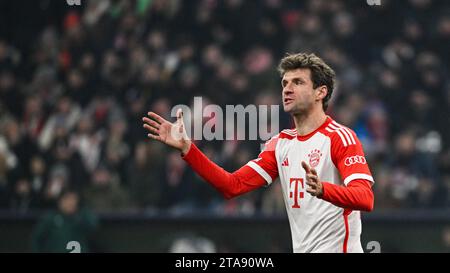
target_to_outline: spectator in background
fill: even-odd
[[[119,178],[122,183],[126,183],[125,177],[126,175],[126,159],[130,157],[130,146],[126,140],[125,135],[127,128],[127,124],[125,119],[120,116],[115,117],[111,117],[109,123],[109,133],[107,138],[104,144],[103,153],[103,161],[108,165],[109,169],[114,171]]]
[[[392,170],[390,176],[390,186],[394,197],[403,203],[403,206],[418,207],[428,207],[432,204],[433,198],[436,193],[437,176],[437,172],[433,158],[428,154],[426,154],[417,149],[417,135],[414,131],[408,130],[398,135],[395,141],[395,152],[387,155],[389,167]]]
[[[128,143],[129,141],[130,147],[130,151],[134,150],[137,143],[144,140],[140,133],[142,129],[141,127],[137,125],[135,121],[139,119],[142,112],[145,112],[145,107],[148,100],[139,90],[135,89],[130,89],[127,91],[126,98],[127,103],[126,110],[126,121],[128,125],[128,129],[126,132],[126,139]]]
[[[113,174],[105,165],[101,164],[93,171],[90,183],[83,192],[86,204],[96,212],[117,212],[129,210],[133,208],[129,194],[122,186],[118,176]]]
[[[48,177],[47,170],[48,166],[44,159],[40,155],[35,155],[31,160],[29,168],[31,189],[33,194],[38,197],[37,200],[38,204],[37,208],[41,208],[42,204],[42,201]]]
[[[24,109],[21,118],[21,123],[24,128],[25,133],[27,134],[34,143],[36,143],[36,141],[39,137],[45,124],[46,119],[45,118],[44,108],[42,99],[37,95],[31,95],[26,98]]]
[[[0,134],[0,142],[5,141],[4,146],[0,148],[4,153],[7,157],[7,162],[9,166],[9,174],[12,175],[11,178],[16,179],[21,175],[26,174],[29,164],[32,155],[38,152],[36,145],[25,135],[21,129],[18,121],[14,118],[10,118],[6,117],[2,125],[3,129],[4,130],[0,130],[4,133],[4,138]]]
[[[71,147],[69,140],[69,134],[67,130],[62,126],[57,128],[54,141],[52,144],[50,151],[46,153],[46,154],[49,159],[50,169],[57,166],[61,166],[65,169],[66,175],[67,185],[77,189],[81,189],[88,184],[88,180],[89,174],[84,166],[79,152]]]
[[[48,209],[56,206],[58,199],[62,192],[69,188],[69,170],[65,165],[61,164],[56,164],[51,167],[49,179],[46,184],[44,189],[42,199],[42,203],[43,207]]]
[[[74,104],[71,99],[67,96],[62,96],[58,101],[56,110],[50,117],[47,121],[40,136],[39,141],[40,148],[44,150],[48,150],[53,142],[54,139],[60,136],[61,130],[65,130],[65,132],[69,132],[76,124],[79,119],[81,114],[81,110],[78,105]]]
[[[7,165],[6,160],[4,155],[0,152],[0,207],[5,208],[3,207],[7,207],[8,200],[9,196],[8,182],[7,173]]]
[[[133,200],[138,208],[147,211],[156,211],[162,207],[164,195],[164,181],[163,177],[159,171],[164,168],[165,158],[164,153],[160,152],[163,146],[156,143],[151,143],[139,142],[135,147],[133,160],[129,162],[127,176],[126,180],[130,190],[131,196],[133,196]]]
[[[17,180],[13,186],[13,191],[10,200],[10,210],[16,213],[21,214],[28,212],[34,208],[38,208],[38,197],[33,191],[30,182],[26,177],[22,177]]]
[[[164,198],[165,196],[164,204],[172,214],[186,214],[195,212],[196,206],[195,196],[196,192],[193,184],[193,180],[189,178],[189,173],[186,172],[186,166],[177,152],[171,152],[165,157],[167,158],[164,170],[165,179],[166,183],[164,187],[165,189]]]
[[[74,132],[72,133],[69,146],[80,155],[81,160],[84,168],[90,173],[98,164],[100,160],[101,156],[101,144],[104,137],[101,131],[95,130],[95,123],[92,119],[91,115],[87,114],[81,117],[79,121]]]
[[[68,253],[71,248],[68,242],[76,242],[78,250],[83,253],[91,252],[93,240],[92,236],[98,227],[98,220],[95,214],[81,204],[79,193],[69,190],[62,193],[59,198],[56,210],[50,212],[40,219],[33,230],[32,239],[32,248],[33,252],[48,253]]]

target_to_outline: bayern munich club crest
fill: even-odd
[[[319,149],[315,149],[311,151],[309,155],[308,153],[309,161],[309,165],[314,168],[315,167],[319,164],[320,160],[321,156],[322,158],[322,154]]]

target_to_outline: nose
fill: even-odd
[[[293,93],[293,91],[291,87],[289,86],[291,85],[286,85],[283,89],[283,95],[285,95],[285,96]]]

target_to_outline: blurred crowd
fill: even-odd
[[[275,68],[286,52],[315,52],[334,68],[338,77],[338,86],[334,93],[328,114],[355,131],[362,142],[376,182],[374,189],[376,211],[403,208],[450,208],[450,82],[450,3],[443,0],[382,1],[381,6],[370,6],[364,1],[316,0],[294,1],[268,0],[255,1],[233,0],[135,0],[84,0],[81,7],[69,7],[62,0],[59,9],[51,13],[53,1],[27,1],[30,11],[17,11],[13,1],[2,5],[0,41],[0,209],[19,213],[55,208],[60,195],[68,189],[78,192],[83,203],[96,212],[128,212],[213,213],[227,215],[284,214],[284,204],[279,182],[227,202],[189,169],[176,151],[147,138],[140,119],[151,109],[169,120],[172,106],[179,104],[191,105],[195,96],[202,96],[203,104],[232,105],[273,105],[281,103],[280,79]],[[204,141],[196,143],[211,159],[229,171],[234,171],[258,155],[262,141]],[[280,113],[280,129],[292,127],[289,116]]]

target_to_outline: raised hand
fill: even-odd
[[[159,141],[165,144],[175,148],[179,150],[184,154],[186,154],[190,148],[191,142],[186,133],[184,124],[183,119],[183,114],[181,109],[177,109],[177,119],[175,123],[172,123],[166,120],[157,114],[153,112],[148,112],[148,117],[143,117],[142,119],[144,123],[143,127],[149,131],[148,137]]]

